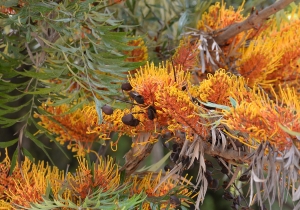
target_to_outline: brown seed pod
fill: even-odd
[[[138,119],[134,118],[135,117],[131,114],[127,114],[122,117],[122,122],[126,125],[132,126],[135,127],[139,124],[140,121]]]
[[[167,164],[167,165],[164,166],[164,169],[167,173],[167,171],[171,171],[173,167],[171,167],[171,166]]]
[[[137,127],[140,121],[138,119],[134,118],[131,122],[130,126],[136,127],[136,125]]]
[[[217,179],[213,179],[208,185],[208,188],[215,190],[217,189],[219,185],[219,181]]]
[[[156,116],[156,109],[152,106],[150,105],[147,109],[147,115],[150,120],[154,120],[154,119]]]
[[[249,181],[250,177],[248,174],[243,174],[245,175],[240,176],[239,181],[244,182],[245,182]]]
[[[111,106],[107,105],[104,105],[101,109],[103,110],[101,111],[107,115],[109,115],[113,114],[113,110]]]
[[[227,191],[225,191],[222,197],[226,200],[230,200],[234,199],[234,197],[231,192]]]
[[[122,120],[122,122],[126,125],[131,125],[132,122],[134,118],[135,117],[131,114],[127,114],[123,116],[121,120]]]
[[[126,82],[128,83],[122,83],[121,88],[123,91],[129,91],[133,89],[133,88],[130,83]]]
[[[130,91],[129,94],[129,96],[139,104],[144,104],[144,100],[143,96],[134,91]]]
[[[211,161],[207,160],[205,160],[206,167],[214,168],[213,167],[213,165]]]
[[[179,198],[177,196],[173,195],[171,195],[170,198],[170,203],[176,206],[177,207],[181,206],[181,202]]]
[[[171,161],[175,163],[176,163],[179,158],[179,154],[174,152],[172,152],[170,156]]]
[[[210,183],[214,180],[213,179],[211,171],[207,170],[204,174],[206,178],[208,183]]]

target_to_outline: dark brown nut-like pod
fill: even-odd
[[[107,105],[104,105],[101,109],[103,110],[101,111],[107,115],[109,115],[113,114],[113,110],[111,106]]]
[[[129,96],[139,104],[144,104],[144,100],[143,96],[134,91],[130,91],[129,94]]]
[[[133,89],[133,88],[130,83],[126,82],[128,83],[122,83],[121,88],[123,91],[129,91]]]
[[[154,119],[156,116],[156,111],[154,107],[153,106],[149,106],[147,110],[147,115],[150,120],[154,120]]]
[[[123,116],[121,120],[122,120],[122,121],[125,125],[129,125],[130,126],[134,118],[132,114],[127,114]]]

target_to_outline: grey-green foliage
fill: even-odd
[[[83,209],[98,209],[105,210],[120,209],[124,210],[135,209],[140,206],[141,206],[146,197],[145,193],[135,194],[131,196],[124,192],[129,190],[131,186],[122,187],[118,190],[113,189],[109,189],[106,191],[104,191],[100,188],[98,189],[90,195],[85,198],[84,200],[80,201],[76,204],[72,202],[68,199],[64,199],[61,193],[57,199],[49,198],[49,196],[44,196],[42,201],[38,203],[32,203],[30,208],[22,207],[22,209],[35,210],[42,210],[63,208],[80,210]]]
[[[137,26],[133,29],[129,28],[135,35],[146,35],[148,50],[149,48],[149,59],[157,63],[169,58],[172,54],[184,32],[187,30],[187,27],[195,27],[197,21],[203,12],[207,10],[212,1],[210,0],[126,0],[124,4],[126,5],[125,9],[122,7],[116,10],[117,17],[124,20],[124,24]]]
[[[41,103],[47,100],[52,100],[54,105],[69,104],[76,107],[70,108],[70,112],[81,106],[85,102],[94,100],[99,108],[104,103],[111,101],[113,97],[119,95],[120,83],[126,76],[125,72],[136,68],[142,63],[134,63],[126,62],[126,56],[123,52],[132,50],[134,48],[127,45],[128,41],[135,39],[122,29],[122,22],[114,17],[108,6],[108,1],[89,0],[85,1],[74,1],[70,0],[58,1],[25,0],[23,7],[16,7],[17,1],[6,1],[6,5],[15,6],[16,14],[12,15],[0,14],[0,127],[10,127],[17,123],[21,125],[19,144],[19,149],[23,148],[21,138],[24,134],[45,151],[46,147],[34,135],[30,135],[27,128],[32,124],[37,125],[33,115]],[[6,147],[9,143],[0,146]],[[101,112],[98,113],[101,119]]]

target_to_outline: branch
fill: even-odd
[[[219,46],[225,45],[227,40],[242,32],[250,29],[260,25],[266,20],[268,19],[268,17],[283,9],[291,3],[295,1],[296,0],[280,0],[260,11],[257,11],[250,15],[247,19],[242,22],[231,25],[221,30],[222,32],[218,35],[215,37],[215,41],[219,44]]]
[[[234,150],[232,149],[224,149],[224,150],[220,147],[214,147],[213,151],[212,148],[210,144],[205,142],[204,143],[204,153],[211,156],[216,156],[221,157],[229,161],[234,164],[239,163],[251,163],[251,159],[249,158],[251,154],[247,152]]]

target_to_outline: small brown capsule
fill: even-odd
[[[121,120],[122,120],[122,121],[125,125],[129,125],[130,126],[134,118],[132,114],[127,114],[123,116]]]
[[[211,183],[213,180],[212,174],[208,169],[204,174],[206,178],[208,183]]]
[[[172,146],[172,148],[173,152],[177,152],[177,148],[180,146],[176,143],[175,142]]]
[[[167,165],[164,166],[164,169],[167,173],[167,171],[171,171],[172,169],[172,167],[171,166],[167,164]]]
[[[130,126],[136,127],[139,123],[140,121],[137,119],[135,118],[131,121]]]
[[[170,203],[176,206],[177,207],[181,206],[181,202],[179,198],[177,196],[173,195],[171,195],[170,198]]]
[[[213,165],[211,161],[207,160],[205,160],[206,167],[214,168],[213,167]]]
[[[101,109],[103,110],[101,111],[107,115],[109,115],[113,114],[113,110],[111,106],[107,105],[104,105]]]
[[[174,152],[172,152],[170,156],[171,161],[175,163],[176,163],[179,158],[179,154]]]
[[[143,96],[139,95],[138,95],[133,99],[139,104],[144,104],[144,100]]]
[[[149,106],[147,110],[147,115],[150,120],[154,120],[154,119],[156,116],[156,111],[154,107],[153,106]]]
[[[249,181],[250,177],[249,175],[246,174],[242,175],[239,179],[239,181],[244,182],[245,182]]]
[[[217,179],[213,179],[208,185],[209,188],[215,190],[217,189],[219,185],[219,181]]]
[[[224,166],[223,168],[222,166],[221,172],[224,174],[228,174],[229,172],[229,170]]]
[[[134,91],[130,91],[129,94],[129,96],[139,104],[144,104],[144,100],[143,96]]]
[[[234,197],[231,192],[227,191],[225,191],[222,197],[226,200],[230,200],[234,199]]]
[[[122,83],[121,88],[123,91],[129,91],[133,89],[130,83]]]

